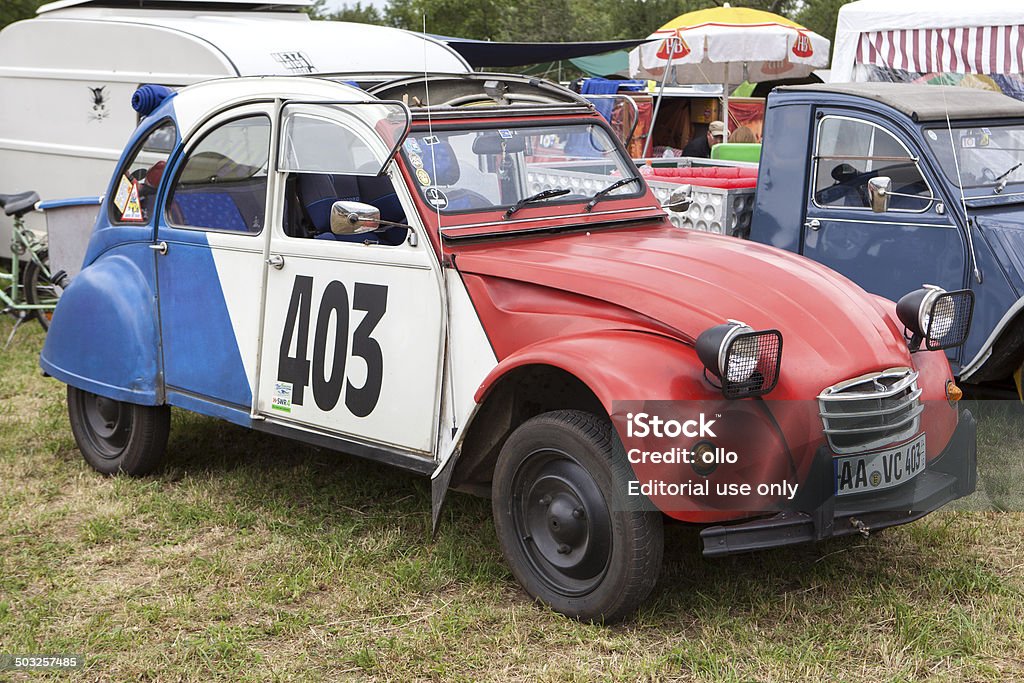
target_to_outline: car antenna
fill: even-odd
[[[424,61],[424,95],[428,126],[428,135],[430,139],[434,138],[432,125],[431,104],[429,92],[429,78],[427,54],[426,10],[422,14],[422,18]],[[448,348],[443,360],[445,374],[450,378],[452,377],[451,328],[451,314],[450,309],[446,304],[444,318],[445,331],[444,338],[445,344]],[[442,265],[441,272],[446,293],[447,291],[447,270],[444,266],[445,258],[444,252],[445,242],[442,235],[441,214],[441,207],[439,202],[433,202],[433,206],[435,210],[438,230],[438,241]],[[451,437],[454,438],[458,431],[458,426],[456,408],[452,392],[447,392],[450,398],[449,409],[451,420]],[[430,145],[431,167],[434,175],[433,182],[437,181],[436,142]],[[434,533],[437,528],[437,517],[433,521]]]
[[[424,10],[422,15],[424,66],[424,96],[425,100],[424,104],[427,116],[429,139],[434,140],[434,135],[432,125],[431,102],[429,91],[428,57],[427,52],[426,11]],[[436,144],[429,144],[431,160],[431,167],[434,177],[432,182],[437,182]],[[436,214],[439,238],[441,231],[441,208],[439,202],[431,202]],[[443,256],[443,240],[440,240],[442,247],[442,258]]]
[[[969,253],[974,277],[977,283],[982,283],[982,275],[978,266],[971,229],[971,218],[968,213],[956,146],[953,141],[953,137],[946,98],[946,86],[940,86],[943,99],[945,117],[947,126],[947,131],[957,177],[957,182],[960,195],[960,201],[964,216]]]

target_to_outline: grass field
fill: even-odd
[[[66,420],[63,384],[42,377],[36,363],[44,337],[34,324],[20,329],[9,351],[0,354],[0,653],[69,653],[85,655],[87,664],[81,671],[47,674],[0,672],[0,680],[168,681],[377,679],[384,680],[982,681],[1024,680],[1024,516],[1020,512],[942,511],[911,525],[871,537],[710,561],[699,558],[696,533],[685,527],[668,528],[666,565],[652,600],[632,622],[611,627],[579,624],[533,605],[521,592],[499,554],[487,501],[453,493],[438,538],[429,536],[429,482],[389,468],[322,451],[181,412],[174,413],[168,463],[155,476],[140,480],[99,477],[79,457]],[[985,509],[990,499],[1004,508],[1019,510],[1024,466],[1024,414],[1012,407],[982,407],[980,461],[992,495],[979,492],[966,508]],[[0,321],[0,342],[12,324]]]

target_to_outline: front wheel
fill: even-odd
[[[622,448],[608,420],[582,411],[556,411],[532,418],[515,430],[503,446],[496,465],[492,486],[492,509],[501,549],[517,579],[530,595],[559,612],[578,619],[611,622],[630,615],[652,591],[660,571],[664,545],[661,513],[636,509],[626,503],[626,485],[632,474]]]
[[[23,278],[23,290],[26,302],[31,305],[45,305],[49,308],[41,309],[33,309],[33,314],[45,331],[49,329],[54,307],[57,303],[58,295],[57,287],[50,280],[48,253],[45,249],[38,253],[38,262],[34,259],[29,261],[25,268]]]
[[[146,406],[112,400],[68,385],[67,398],[69,417],[73,434],[83,456],[90,466],[107,476],[122,473],[134,476],[142,476],[151,472],[161,461],[165,452],[170,426],[170,411],[168,406]]]

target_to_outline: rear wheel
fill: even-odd
[[[660,571],[664,545],[662,516],[657,512],[641,510],[627,504],[626,489],[631,472],[622,448],[607,419],[579,411],[559,411],[540,415],[524,423],[508,438],[498,458],[492,485],[492,504],[494,520],[502,550],[517,579],[532,597],[573,618],[613,622],[631,614],[651,592]]]
[[[30,260],[25,268],[22,280],[26,302],[31,305],[47,305],[52,307],[47,309],[36,309],[32,312],[44,330],[48,330],[53,312],[52,306],[55,306],[59,295],[57,288],[50,280],[48,253],[45,249],[38,253],[39,263],[34,260]]]
[[[166,449],[170,423],[170,412],[168,406],[146,406],[112,400],[68,385],[67,403],[72,431],[84,459],[97,471],[109,475],[123,473],[133,476],[141,476],[149,473],[161,462]]]

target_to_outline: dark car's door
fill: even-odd
[[[804,215],[802,253],[842,273],[872,292],[894,300],[926,283],[938,285],[951,291],[966,285],[967,246],[961,229],[934,191],[939,183],[912,151],[912,145],[871,117],[827,112],[817,120],[809,188]],[[892,191],[914,197],[891,196],[889,211],[875,214],[870,208],[866,186],[869,177],[886,176],[892,178]]]

